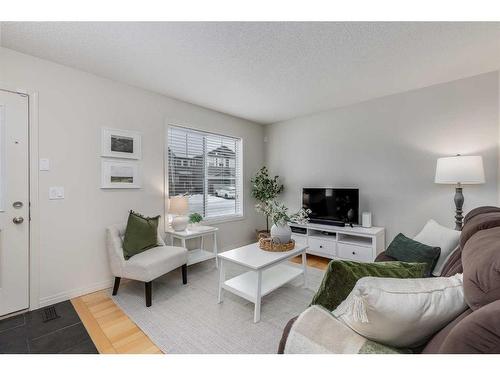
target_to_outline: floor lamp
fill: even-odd
[[[442,184],[452,184],[456,186],[456,191],[454,199],[456,209],[455,216],[456,230],[461,230],[463,223],[463,208],[464,198],[462,190],[462,185],[471,184],[481,184],[485,182],[485,178],[482,157],[480,156],[461,156],[459,153],[457,156],[438,158],[436,168],[435,183]]]

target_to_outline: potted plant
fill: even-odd
[[[309,220],[308,216],[311,210],[302,208],[297,212],[291,215],[288,214],[288,208],[282,203],[278,202],[275,200],[270,200],[260,207],[260,208],[267,216],[271,218],[273,225],[271,228],[271,238],[277,239],[282,243],[288,243],[291,239],[291,229],[288,223],[306,224]]]
[[[282,192],[284,187],[279,181],[279,176],[270,177],[267,169],[264,165],[259,171],[251,180],[252,186],[252,195],[258,202],[256,206],[257,211],[266,214],[266,233],[269,233],[269,216],[266,209],[266,202],[273,200]],[[259,233],[264,231],[259,231],[258,234],[259,236]]]
[[[199,224],[203,219],[203,217],[198,213],[191,213],[189,216],[189,223],[193,226],[195,226]]]

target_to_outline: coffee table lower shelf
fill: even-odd
[[[262,272],[261,291],[261,298],[303,274],[303,270],[300,268],[282,264],[279,264]],[[226,290],[256,304],[257,298],[257,285],[258,271],[249,271],[240,275],[225,281],[222,287]]]
[[[298,243],[295,248],[286,252],[268,252],[259,248],[258,243],[253,243],[241,247],[218,254],[219,266],[218,295],[218,303],[222,303],[223,299],[224,291],[230,292],[251,302],[254,303],[254,323],[260,322],[261,303],[262,297],[267,295],[277,289],[290,282],[299,276],[303,276],[303,286],[307,288],[307,268],[306,255],[307,245]],[[230,279],[226,280],[225,267],[225,263],[232,263],[249,269],[248,271]],[[302,256],[302,267],[297,267],[287,262],[292,258],[297,256]]]

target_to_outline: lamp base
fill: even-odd
[[[463,211],[464,197],[462,192],[462,188],[460,184],[458,184],[456,188],[456,194],[455,192],[454,200],[456,208],[455,217],[455,224],[456,222],[455,230],[459,230],[458,231],[462,230],[463,222]]]
[[[186,229],[189,221],[189,218],[186,216],[175,216],[172,220],[171,225],[174,230],[178,232],[183,231]]]

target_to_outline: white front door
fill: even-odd
[[[28,130],[28,99],[26,95],[5,91],[0,88],[0,316],[29,308],[29,153]]]

